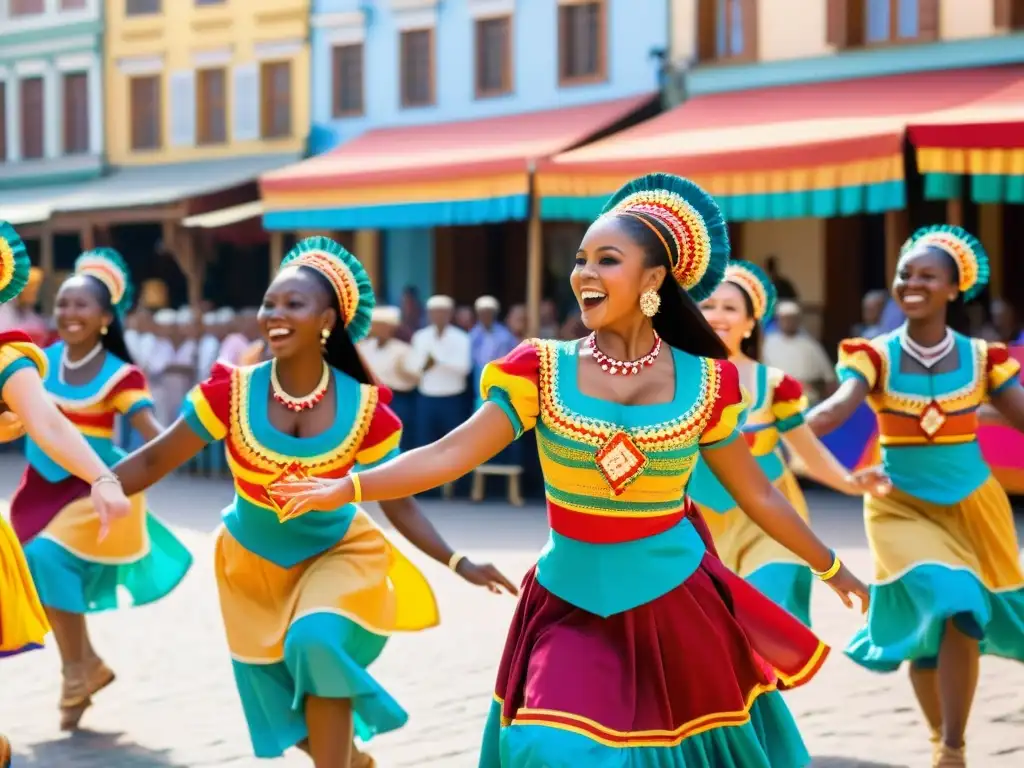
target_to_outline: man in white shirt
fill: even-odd
[[[801,383],[810,405],[820,401],[835,389],[836,379],[832,363],[821,343],[802,328],[802,315],[800,306],[794,301],[780,301],[776,309],[777,329],[768,333],[765,338],[762,351],[763,362],[768,365],[780,369]]]
[[[456,428],[468,415],[466,404],[466,394],[471,365],[471,347],[468,333],[451,324],[455,304],[449,296],[434,295],[426,303],[429,325],[413,333],[407,369],[419,375],[416,423],[416,445],[424,445],[439,439]]]
[[[401,324],[401,312],[397,307],[381,306],[373,310],[370,335],[358,344],[359,351],[370,372],[380,384],[389,388],[393,395],[391,408],[403,423],[402,447],[409,447],[414,439],[417,386],[419,382],[419,376],[406,370],[412,348],[410,344],[396,337],[396,333]]]

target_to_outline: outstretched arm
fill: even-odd
[[[120,461],[113,467],[113,471],[120,480],[126,494],[131,495],[145,490],[179,467],[186,463],[203,449],[207,442],[192,429],[184,418],[179,418],[163,433]]]
[[[813,532],[784,497],[766,477],[742,441],[735,440],[702,449],[702,456],[716,476],[744,512],[770,536],[802,559],[816,572],[826,572],[833,563],[833,553]],[[837,591],[848,606],[852,605],[847,593],[859,595],[865,611],[868,599],[866,587],[844,567],[827,583]]]
[[[880,470],[875,468],[859,473],[850,473],[815,435],[806,423],[784,433],[781,438],[803,465],[806,475],[841,493],[852,495],[860,495],[864,493],[883,494],[888,491],[888,485]]]
[[[1008,425],[1020,432],[1024,432],[1024,388],[1014,381],[1012,384],[991,395],[991,405]]]
[[[852,377],[844,380],[835,393],[812,409],[806,416],[806,423],[815,436],[820,437],[830,433],[847,421],[864,401],[869,391],[868,385],[863,379]]]

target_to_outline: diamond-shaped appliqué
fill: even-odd
[[[929,438],[933,438],[939,431],[945,423],[947,418],[940,406],[935,402],[931,402],[922,413],[919,419],[919,424],[922,430]]]
[[[625,488],[643,473],[648,463],[648,458],[626,433],[620,431],[599,449],[595,458],[598,467],[608,483],[614,495],[619,495],[624,492]]]

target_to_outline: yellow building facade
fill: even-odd
[[[105,68],[106,86],[106,147],[110,164],[120,166],[191,162],[249,155],[302,153],[310,126],[309,0],[106,0]]]

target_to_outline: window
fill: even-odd
[[[161,12],[161,0],[126,0],[126,16],[142,15],[157,14]]]
[[[261,126],[261,138],[277,138],[290,137],[292,132],[291,119],[292,100],[291,95],[291,63],[285,62],[264,63],[261,68],[262,103]]]
[[[41,14],[45,11],[45,0],[10,0],[9,11],[11,17],[25,16]]]
[[[994,0],[995,5],[994,9],[995,23],[996,29],[1015,30],[1024,29],[1024,0]]]
[[[605,44],[605,4],[602,0],[597,2],[578,2],[564,3],[558,6],[559,44],[559,78],[562,83],[577,81],[591,82],[605,78],[606,49]]]
[[[159,149],[162,145],[161,80],[159,75],[132,77],[129,82],[129,90],[131,125],[131,148],[135,151]]]
[[[20,84],[21,136],[22,159],[38,159],[44,157],[44,82],[42,77],[34,77],[22,80]]]
[[[333,86],[333,113],[335,117],[358,115],[364,112],[364,95],[363,90],[364,82],[363,63],[364,51],[362,42],[335,46],[332,53],[334,81]]]
[[[84,10],[87,5],[87,0],[61,0],[60,5],[60,10],[64,11],[75,10]]]
[[[756,58],[757,44],[757,0],[700,0],[698,7],[698,59],[703,62],[752,60]]]
[[[226,74],[224,69],[207,69],[198,71],[196,92],[197,98],[197,142],[203,145],[224,143],[227,139],[226,130]]]
[[[5,162],[7,158],[7,144],[6,121],[6,83],[0,80],[0,163]]]
[[[434,73],[434,29],[422,29],[420,30],[408,30],[401,33],[400,46],[401,106],[406,107],[417,107],[434,105],[435,100]]]
[[[478,98],[509,93],[512,89],[512,76],[511,17],[477,19],[475,32],[476,46],[476,90]]]
[[[88,95],[88,79],[86,73],[70,73],[63,76],[63,106],[64,110],[63,139],[64,153],[68,155],[88,153],[89,149],[89,128],[90,114]]]
[[[850,48],[913,41],[935,40],[938,36],[939,14],[939,0],[829,0],[828,9],[829,42],[839,48]]]

